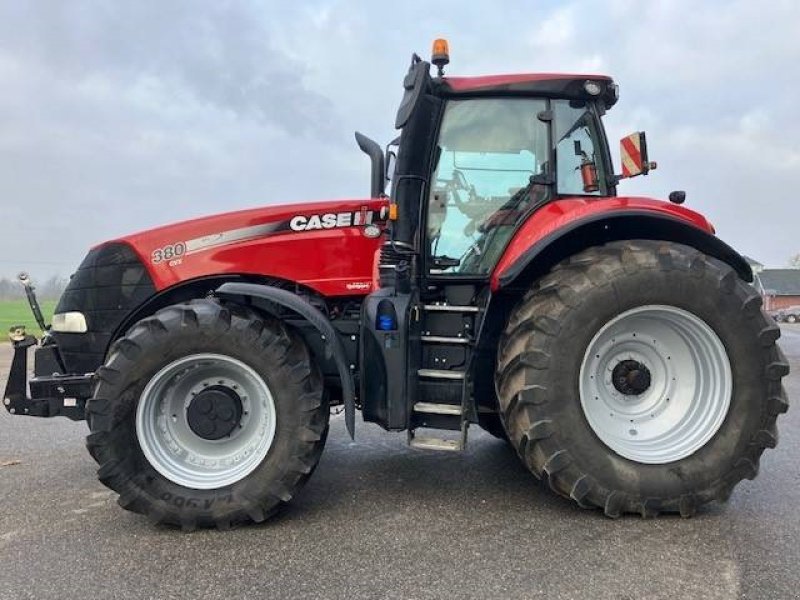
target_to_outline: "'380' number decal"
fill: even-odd
[[[184,242],[178,242],[178,243],[167,245],[153,250],[151,257],[151,261],[156,264],[164,261],[168,261],[182,256],[185,252],[186,248]]]

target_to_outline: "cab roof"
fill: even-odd
[[[588,80],[609,82],[613,79],[607,75],[593,74],[549,73],[529,73],[525,74],[507,74],[467,77],[444,77],[442,81],[455,91],[468,91],[516,88],[529,87],[534,88],[540,86],[545,82],[564,81],[573,81],[578,80],[582,83]]]
[[[600,95],[608,108],[613,105],[617,98],[617,89],[611,77],[597,74],[553,73],[528,73],[526,74],[507,74],[471,77],[444,77],[433,82],[443,95],[453,96],[468,95],[517,94],[575,98],[587,97],[584,86],[588,80],[600,84],[602,91]]]

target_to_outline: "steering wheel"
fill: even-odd
[[[464,173],[457,169],[453,169],[453,178],[446,184],[450,191],[450,195],[457,208],[466,215],[471,218],[470,212],[470,205],[474,209],[478,196],[475,192],[475,186],[470,184],[466,177],[464,177]],[[458,192],[464,190],[468,196],[468,200],[462,200],[461,196]]]
[[[454,169],[452,173],[451,185],[455,189],[462,189],[466,191],[471,192],[472,188],[466,179],[462,171]]]

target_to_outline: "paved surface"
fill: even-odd
[[[470,448],[463,456],[408,450],[403,436],[360,423],[355,443],[348,440],[340,417],[336,418],[319,469],[297,499],[279,517],[263,525],[226,532],[203,531],[187,534],[156,526],[117,507],[114,496],[95,480],[95,465],[82,446],[86,425],[61,419],[37,420],[0,415],[0,463],[21,462],[0,468],[0,598],[295,598],[737,598],[800,598],[800,516],[800,412],[795,408],[781,418],[781,444],[763,457],[761,476],[738,487],[728,505],[710,507],[691,520],[669,517],[646,521],[631,516],[614,522],[555,497],[528,474],[505,444],[481,433],[471,436]],[[796,372],[787,382],[791,399],[800,396],[800,326],[786,326],[782,343]],[[1,345],[0,372],[6,374],[11,348]]]

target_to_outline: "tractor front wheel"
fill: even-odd
[[[626,241],[590,248],[562,262],[535,284],[513,311],[499,345],[496,385],[506,429],[519,455],[533,473],[546,479],[553,490],[585,507],[601,507],[610,518],[629,512],[649,516],[668,511],[690,516],[704,503],[726,499],[740,479],[755,477],[763,449],[777,445],[776,417],[789,407],[780,379],[789,371],[784,356],[775,343],[781,330],[761,309],[761,297],[725,263],[683,245],[652,241]]]
[[[316,467],[326,439],[329,412],[320,374],[303,340],[277,320],[267,319],[238,307],[228,307],[210,299],[171,306],[137,323],[113,346],[104,366],[98,370],[95,391],[87,406],[91,432],[86,441],[90,452],[99,465],[98,478],[118,494],[121,507],[149,516],[155,522],[178,525],[186,529],[211,526],[225,528],[240,522],[265,520],[283,503],[289,501]]]

